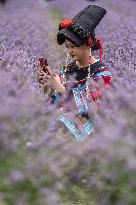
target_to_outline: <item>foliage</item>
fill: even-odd
[[[109,1],[95,2],[98,4],[106,7],[109,13],[96,31],[97,35],[101,36],[104,46],[104,53],[103,60],[112,72],[113,78],[112,86],[107,91],[99,105],[100,109],[96,111],[94,102],[90,103],[90,112],[95,122],[95,132],[84,141],[80,143],[76,142],[66,130],[56,122],[56,116],[49,98],[44,95],[37,82],[38,68],[38,56],[47,56],[50,64],[57,73],[57,66],[63,65],[65,57],[64,54],[57,52],[57,44],[52,44],[52,40],[55,40],[54,25],[57,23],[55,17],[50,14],[53,8],[57,9],[57,18],[69,17],[88,4],[88,1],[78,0],[78,2],[58,0],[49,2],[28,0],[24,2],[12,0],[7,2],[4,6],[0,7],[0,88],[0,204],[5,205],[38,205],[62,205],[66,204],[69,205],[77,204],[88,205],[125,205],[136,204],[135,192],[136,186],[136,141],[135,137],[136,129],[135,123],[136,119],[136,108],[135,104],[136,100],[136,76],[135,67],[136,49],[134,40],[136,31],[134,18],[135,2],[126,0],[117,2]],[[97,52],[93,54],[98,56]]]

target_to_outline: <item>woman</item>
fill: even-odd
[[[60,75],[52,75],[51,70],[47,67],[49,75],[41,70],[39,79],[44,85],[49,84],[55,91],[52,95],[56,104],[57,102],[57,107],[59,107],[61,100],[60,100],[65,93],[67,96],[67,100],[74,99],[78,110],[78,114],[74,114],[74,118],[68,113],[63,114],[59,116],[57,120],[63,122],[77,140],[82,140],[92,132],[94,128],[93,123],[89,114],[89,108],[87,99],[91,98],[92,100],[97,101],[100,97],[98,90],[98,86],[95,86],[95,91],[92,92],[89,88],[89,80],[93,80],[99,83],[99,79],[103,79],[105,89],[109,86],[111,82],[111,74],[108,69],[101,60],[102,60],[102,45],[101,41],[97,36],[96,38],[94,30],[106,13],[106,11],[104,8],[94,5],[89,5],[78,13],[73,19],[64,20],[60,23],[58,32],[57,37],[57,41],[60,46],[64,43],[68,50],[68,54],[72,57],[72,61],[66,64],[62,69]],[[100,59],[96,59],[91,55],[91,51],[95,50],[100,49]],[[73,76],[72,81],[70,80]],[[80,124],[82,126],[77,126]]]

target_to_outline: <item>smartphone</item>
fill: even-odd
[[[44,72],[48,74],[49,75],[50,75],[48,70],[47,67],[48,66],[47,59],[43,57],[40,57],[39,60],[40,65]]]

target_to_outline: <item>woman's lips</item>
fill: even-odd
[[[72,58],[76,56],[72,55],[71,55]]]

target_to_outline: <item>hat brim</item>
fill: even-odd
[[[65,28],[61,30],[60,30],[57,35],[57,41],[59,45],[62,45],[65,41],[66,39],[73,43],[74,44],[79,47],[80,46],[85,42],[81,39],[81,38],[77,36],[78,35],[74,33],[66,28]]]

